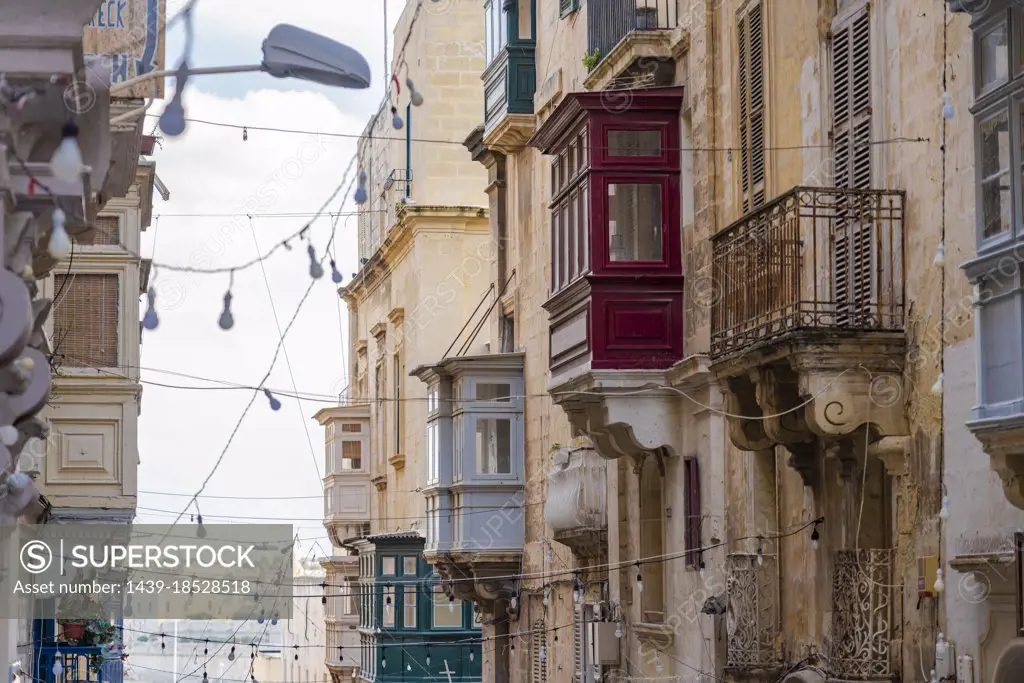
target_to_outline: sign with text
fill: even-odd
[[[289,619],[293,586],[293,527],[286,525],[191,525],[55,525],[0,527],[0,606],[0,618],[16,618],[27,600],[34,603],[36,617],[78,621],[114,620],[119,617],[174,619]]]
[[[108,55],[111,60],[111,80],[114,84],[123,82],[137,76],[164,69],[165,49],[166,0],[102,0],[95,16],[85,28],[83,41],[84,53],[89,54]],[[162,98],[164,93],[164,78],[156,79],[140,83],[128,91],[116,95],[121,98]]]

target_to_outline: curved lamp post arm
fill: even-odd
[[[172,70],[165,70],[153,71],[124,81],[111,86],[110,94],[113,98],[120,92],[128,90],[141,83],[151,80],[176,75],[177,69]],[[189,75],[211,75],[235,73],[257,72],[264,70],[261,64],[255,65],[244,65],[219,67],[189,68]]]

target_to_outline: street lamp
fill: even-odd
[[[262,45],[263,59],[260,64],[252,65],[194,68],[188,68],[188,75],[207,75],[263,71],[277,78],[296,78],[334,87],[364,89],[369,87],[371,82],[371,72],[368,62],[357,50],[316,33],[287,24],[280,24],[272,29]],[[126,80],[110,87],[111,97],[130,89],[139,83],[176,74],[178,69],[154,71]]]

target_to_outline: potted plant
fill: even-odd
[[[57,610],[57,620],[60,626],[62,640],[71,643],[87,645],[95,644],[87,641],[106,638],[106,628],[103,624],[109,625],[105,618],[105,609],[88,593],[77,592],[61,596],[58,601]]]

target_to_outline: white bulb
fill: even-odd
[[[812,549],[816,551],[817,550],[819,549],[820,543],[818,539],[813,539],[812,542]]]
[[[35,365],[34,359],[28,356],[18,358],[15,362],[15,365],[20,369],[25,372],[30,372],[34,369]]]
[[[510,605],[512,609],[512,610],[516,610],[518,605],[518,601],[516,596],[512,596],[510,600]]]
[[[30,280],[34,279],[35,274],[33,269],[30,265],[26,265],[22,270],[20,276],[25,280]]]
[[[942,395],[943,391],[944,373],[940,373],[936,380],[931,389],[932,394],[937,395]]]
[[[18,492],[23,491],[31,484],[31,477],[27,474],[22,472],[18,472],[8,476],[7,482],[11,488]]]
[[[540,649],[540,657],[541,661],[547,660],[546,659],[547,655],[546,650],[546,646],[542,645]]]
[[[70,128],[66,127],[64,136],[51,158],[50,165],[54,177],[65,183],[72,183],[80,179],[84,166],[82,155],[78,145],[77,136],[77,127],[74,134],[67,134]]]
[[[656,664],[656,670],[659,674],[663,672],[663,666],[661,661],[660,656],[656,659],[655,666]]]
[[[549,604],[549,592],[546,588],[543,595],[543,605],[546,606]]]
[[[933,260],[933,264],[937,266],[942,266],[945,262],[945,257],[944,242],[940,242],[937,248],[935,256]]]
[[[450,612],[454,612],[455,608],[454,600],[453,599],[449,601],[449,610]]]
[[[942,96],[943,105],[942,110],[942,115],[944,119],[949,120],[953,119],[955,116],[955,111],[952,102],[952,98],[948,92],[944,92]]]
[[[705,578],[705,568],[704,566],[700,566],[699,571],[699,575],[702,582]]]
[[[55,677],[59,679],[62,678],[63,670],[62,660],[63,656],[58,650],[55,656],[55,661],[53,666],[52,671]]]
[[[940,594],[944,592],[945,586],[943,574],[943,570],[941,569],[937,569],[936,578],[934,585],[935,592]]]
[[[764,559],[763,552],[761,548],[758,548],[757,557],[757,562],[759,566],[763,565]]]
[[[6,446],[12,446],[17,441],[19,434],[18,429],[11,425],[8,425],[0,427],[0,441]]]
[[[52,216],[52,228],[48,247],[48,251],[51,257],[58,261],[66,259],[70,255],[72,247],[71,240],[66,230],[66,217],[64,211],[58,207],[54,209]]]
[[[623,634],[621,628],[621,624],[617,623],[616,628],[614,634],[615,638],[620,639],[621,639]]]
[[[948,520],[950,515],[949,506],[949,501],[948,496],[944,494],[942,497],[941,506],[939,516],[942,520]]]

